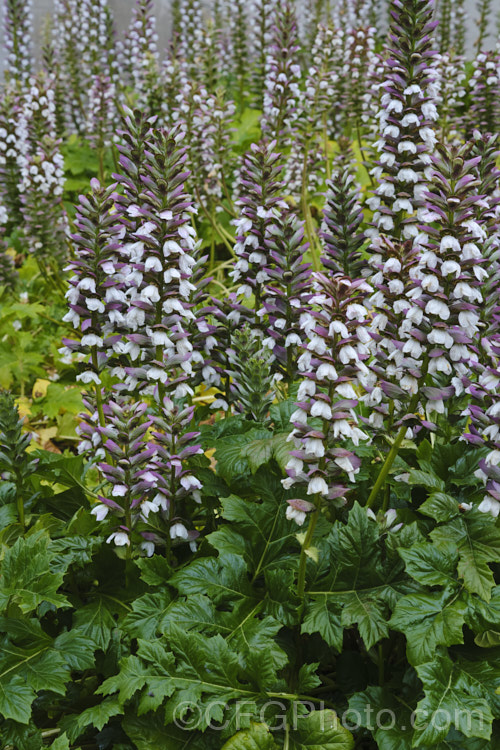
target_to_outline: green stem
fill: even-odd
[[[378,494],[385,482],[387,477],[401,446],[409,425],[403,424],[400,429],[392,445],[366,503],[366,508],[371,508],[377,499]],[[418,403],[419,395],[418,390],[412,397],[409,405],[408,414],[412,414],[415,410]],[[424,378],[426,369],[424,367]]]
[[[218,234],[230,253],[233,257],[235,256],[234,249],[230,243],[227,238],[229,237],[231,242],[234,241],[231,235],[222,227],[217,223],[213,217],[207,210],[202,201],[198,190],[196,188],[195,190],[198,202],[203,212],[211,224],[213,228]]]
[[[398,453],[405,436],[408,427],[405,423],[400,429],[393,443],[375,483],[369,496],[366,505],[367,508],[371,508],[373,505],[377,497],[379,492],[383,485]]]
[[[284,739],[283,750],[289,750],[290,736],[290,727],[288,723],[289,722],[286,722]]]
[[[99,418],[99,423],[101,427],[105,427],[105,418],[103,408],[102,394],[100,386],[96,382],[95,387],[95,393],[97,410]],[[95,345],[92,349],[92,363],[96,372],[98,372],[98,367],[97,348]]]
[[[305,589],[306,567],[307,561],[307,552],[310,548],[319,515],[319,505],[321,501],[321,497],[316,499],[316,509],[312,512],[304,541],[301,550],[297,583],[297,595],[301,598],[303,598]]]
[[[21,489],[22,487],[22,477],[18,471],[16,471],[16,489],[17,491],[16,500],[19,522],[22,528],[24,535],[25,525],[25,518],[24,497]]]
[[[209,262],[209,267],[208,274],[210,275],[212,272],[215,265],[215,238],[216,237],[212,236],[210,251]]]
[[[384,657],[383,644],[381,643],[378,647],[378,670],[379,686],[382,687],[385,681],[384,668]]]
[[[370,179],[370,184],[373,189],[374,186],[374,181],[372,176],[369,171],[368,164],[364,151],[362,143],[362,139],[359,120],[357,118],[356,122],[356,126],[358,143],[363,165],[368,175],[369,181]]]
[[[99,169],[99,180],[102,186],[105,181],[104,166],[104,148],[101,142],[98,149]]]
[[[326,169],[326,176],[327,180],[331,180],[331,170],[329,157],[328,150],[328,133],[327,114],[326,111],[323,115],[323,145],[325,157]]]

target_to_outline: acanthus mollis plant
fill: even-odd
[[[27,451],[32,438],[32,434],[23,431],[24,420],[20,417],[17,405],[11,393],[3,391],[0,394],[0,475],[3,481],[2,492],[2,505],[5,506],[9,502],[15,503],[17,514],[17,519],[23,534],[26,526],[26,512],[30,510],[35,499],[36,494],[30,480],[37,468],[38,460],[30,457]]]
[[[467,94],[465,64],[464,59],[445,52],[435,57],[435,67],[436,75],[435,84],[437,93],[436,102],[438,117],[436,125],[439,135],[440,142],[453,143],[463,139],[464,127],[464,120],[463,111],[465,104],[465,98]]]
[[[295,137],[300,93],[301,71],[299,60],[299,48],[294,6],[287,0],[281,13],[277,15],[272,42],[267,59],[263,111],[261,123],[262,131],[264,136],[277,142],[279,151],[289,149]]]
[[[103,378],[109,366],[119,329],[124,320],[123,308],[126,295],[115,279],[115,275],[120,267],[118,252],[121,247],[122,227],[114,210],[114,185],[108,188],[103,187],[96,178],[91,183],[92,192],[87,196],[81,196],[75,220],[76,233],[71,236],[74,255],[68,268],[74,273],[69,280],[69,288],[66,294],[69,311],[63,319],[82,335],[77,341],[65,339],[63,343],[72,352],[77,352],[82,360],[81,371],[76,379],[84,384],[94,386],[97,412],[101,427],[105,424],[102,397]]]
[[[261,307],[266,285],[269,280],[268,267],[272,264],[268,244],[273,232],[273,227],[278,225],[280,216],[279,208],[287,208],[281,196],[282,184],[279,180],[281,169],[279,165],[280,155],[276,150],[276,142],[258,144],[253,145],[250,152],[245,156],[239,183],[240,195],[236,205],[240,212],[240,217],[236,223],[236,244],[234,249],[238,260],[230,274],[234,282],[243,281],[237,293],[246,297],[254,296],[254,306],[255,322],[260,326]]]
[[[480,207],[481,198],[476,191],[479,184],[476,173],[479,157],[471,158],[470,145],[462,147],[438,147],[438,154],[433,161],[433,180],[425,196],[426,206],[420,213],[424,223],[420,229],[425,233],[420,242],[423,248],[420,264],[420,283],[426,298],[424,313],[426,320],[426,341],[434,347],[427,354],[428,372],[439,380],[443,377],[454,385],[458,396],[462,390],[456,379],[462,377],[478,359],[476,341],[480,331],[480,311],[483,304],[482,285],[489,276],[477,243],[484,240]],[[432,409],[446,409],[441,398]],[[414,346],[419,349],[418,336]]]
[[[492,51],[479,52],[473,63],[473,73],[469,80],[468,85],[470,97],[470,107],[467,116],[470,131],[476,129],[484,133],[496,133],[500,122],[499,100],[500,94],[500,54],[498,50]]]
[[[463,55],[465,51],[465,37],[466,33],[465,24],[467,16],[465,9],[465,0],[444,0],[437,5],[437,13],[438,25],[436,31],[436,36],[441,55],[447,55],[452,51],[456,54]]]
[[[98,503],[90,510],[99,522],[109,517],[117,521],[117,525],[113,524],[110,535],[106,538],[108,543],[113,543],[117,547],[127,547],[130,556],[134,541],[138,541],[148,554],[153,552],[146,537],[141,535],[137,528],[141,521],[146,523],[150,513],[158,511],[158,505],[150,499],[158,480],[150,466],[151,457],[155,454],[156,447],[148,442],[148,432],[153,424],[147,413],[147,403],[127,403],[118,397],[111,397],[104,406],[105,423],[95,428],[108,458],[98,463],[98,469],[108,489],[105,496],[100,494]]]
[[[6,87],[2,93],[0,104],[0,197],[10,221],[21,222],[21,199],[19,191],[19,185],[21,178],[19,162],[19,152],[24,139],[23,133],[19,133],[20,98],[10,87]]]
[[[443,0],[438,5],[436,9],[436,22],[437,20],[435,35],[437,43],[439,47],[439,52],[443,54],[449,51],[450,47],[451,28],[452,0]]]
[[[320,234],[323,253],[321,261],[324,266],[334,273],[341,273],[352,278],[360,276],[364,264],[360,251],[366,239],[365,235],[361,227],[364,221],[363,211],[361,204],[361,194],[352,165],[353,157],[352,150],[347,139],[341,139],[340,144],[341,151],[333,168],[332,178],[327,182],[327,189],[323,211],[323,221]]]
[[[45,30],[43,42],[41,50],[41,69],[51,82],[54,95],[56,127],[56,134],[58,138],[64,138],[66,127],[65,118],[66,96],[62,81],[62,73],[53,38],[51,29],[48,25]]]
[[[250,322],[252,314],[248,307],[240,303],[235,293],[230,293],[221,300],[216,297],[211,297],[208,305],[200,310],[200,315],[204,315],[205,321],[205,340],[210,348],[203,369],[203,382],[209,387],[218,388],[216,396],[211,405],[211,409],[221,409],[228,413],[234,400],[234,391],[231,387],[231,363],[233,358],[231,346],[235,333]],[[196,347],[198,353],[201,347]]]
[[[127,81],[137,98],[137,104],[142,107],[147,100],[152,67],[159,74],[158,34],[156,27],[156,18],[154,13],[153,0],[136,0],[136,4],[133,10],[130,25],[124,43],[122,65],[127,77]]]
[[[62,198],[65,179],[63,158],[60,148],[60,140],[56,138],[55,98],[51,80],[40,74],[36,78],[30,79],[30,86],[22,100],[18,129],[18,164],[20,168],[19,190],[21,197],[21,209],[25,224],[24,232],[29,252],[34,254],[42,274],[59,285],[59,267],[67,254],[67,234],[68,228],[67,217]]]
[[[158,408],[158,414],[153,417],[153,427],[152,436],[155,441],[155,451],[151,464],[157,480],[155,484],[156,493],[151,502],[157,505],[161,521],[166,530],[163,534],[161,529],[145,535],[151,553],[153,544],[165,544],[167,559],[172,561],[172,548],[188,542],[193,552],[196,548],[195,541],[200,533],[195,529],[189,528],[196,513],[196,507],[200,505],[202,484],[189,467],[189,462],[192,457],[203,453],[203,449],[195,442],[200,433],[192,430],[194,407],[176,402],[166,395]]]
[[[116,132],[118,120],[118,113],[116,101],[117,94],[115,85],[109,77],[98,75],[93,78],[92,85],[89,94],[89,108],[86,126],[87,137],[97,151],[99,162],[99,178],[103,178],[105,152],[113,143]]]
[[[245,101],[248,95],[247,89],[249,73],[249,67],[248,63],[249,53],[247,35],[247,28],[249,23],[253,22],[248,13],[249,5],[245,0],[227,0],[227,12],[230,25],[230,33],[232,58],[231,62],[232,72],[236,80],[238,95],[238,104],[241,111],[244,109]]]
[[[500,212],[500,195],[498,189],[500,177],[500,171],[497,166],[497,162],[499,155],[499,134],[483,134],[476,130],[473,134],[471,157],[480,157],[476,169],[476,174],[479,181],[477,192],[482,198],[478,206],[483,239],[482,253],[488,260],[488,271],[491,280],[492,272],[495,268],[492,253],[498,249],[500,242],[499,230]]]
[[[261,424],[267,421],[270,408],[275,396],[273,388],[277,378],[273,373],[271,365],[273,357],[269,348],[265,346],[258,331],[247,324],[233,332],[228,353],[228,374],[231,378],[231,400],[236,412],[241,413]]]
[[[317,194],[325,172],[329,177],[328,134],[328,119],[332,100],[336,94],[337,74],[335,67],[334,31],[329,27],[319,27],[312,50],[310,63],[297,99],[297,110],[295,136],[290,145],[290,154],[285,159],[286,166],[283,178],[286,186],[287,193],[300,198],[302,203],[302,212],[306,222],[308,240],[313,248],[314,236],[309,206],[310,195]]]
[[[377,59],[375,52],[375,28],[368,25],[354,27],[346,30],[344,43],[345,55],[339,78],[342,80],[342,103],[336,118],[342,125],[343,132],[350,132],[352,137],[358,140],[361,147],[362,135],[370,119],[369,107],[370,101],[366,83],[373,77]]]
[[[276,22],[277,0],[253,0],[252,13],[252,18],[255,25],[252,30],[252,35],[250,40],[251,52],[253,60],[249,86],[251,92],[254,96],[257,108],[262,110],[264,101],[268,51],[273,39],[273,32]]]
[[[463,378],[463,386],[469,397],[469,403],[461,414],[467,417],[467,429],[463,436],[464,440],[474,446],[487,449],[480,460],[475,475],[483,480],[485,487],[485,494],[477,507],[482,512],[491,514],[495,519],[500,513],[500,411],[498,395],[498,388],[500,384],[500,343],[497,335],[481,341],[483,351],[481,361],[476,367],[475,378]],[[495,291],[498,293],[498,284]]]
[[[66,127],[69,133],[83,134],[85,129],[86,111],[86,105],[84,93],[83,74],[80,64],[81,45],[80,40],[80,3],[76,0],[54,0],[54,9],[53,39],[56,50],[60,73],[60,80],[65,92],[65,119]]]
[[[115,33],[112,14],[106,0],[82,0],[79,13],[80,35],[79,43],[81,50],[81,69],[86,88],[90,85],[97,75],[109,78],[115,83],[117,82],[118,66],[115,53]]]
[[[177,111],[178,103],[187,80],[186,70],[183,60],[179,59],[176,48],[174,47],[168,50],[168,53],[162,64],[160,75],[161,89],[161,101],[159,109],[157,113],[161,124],[165,127],[173,127],[178,118]]]
[[[303,547],[307,555],[318,517],[325,502],[331,512],[344,502],[348,489],[345,483],[345,474],[353,483],[361,465],[356,449],[360,441],[368,440],[370,436],[359,427],[359,419],[356,413],[360,393],[373,384],[374,378],[366,363],[369,357],[371,338],[368,329],[368,312],[363,300],[371,288],[363,279],[352,280],[338,273],[329,277],[317,272],[313,275],[314,293],[310,301],[310,309],[303,312],[301,324],[306,335],[304,350],[297,363],[303,378],[299,386],[297,408],[291,417],[293,428],[289,438],[293,445],[286,469],[288,477],[282,481],[284,487],[298,493],[296,498],[288,498],[289,509],[286,515],[302,525],[308,512],[312,513]],[[303,593],[304,559],[299,576],[299,593]]]
[[[175,36],[175,47],[176,57],[181,59],[186,76],[192,80],[201,81],[200,73],[204,62],[202,56],[202,45],[204,22],[202,5],[200,0],[179,0],[174,19],[173,28]]]
[[[186,128],[186,141],[191,175],[189,187],[196,197],[198,203],[207,219],[213,223],[217,213],[222,211],[221,203],[225,199],[231,203],[231,197],[225,175],[231,174],[234,168],[232,152],[232,132],[231,125],[236,109],[234,102],[225,98],[221,90],[211,94],[203,87],[197,88],[186,86],[179,112],[183,117],[180,128]]]
[[[304,227],[294,214],[289,211],[283,213],[281,219],[271,230],[271,235],[268,241],[269,255],[273,265],[268,271],[269,276],[264,303],[264,308],[268,321],[265,344],[272,351],[274,358],[272,369],[290,385],[296,379],[298,353],[304,342],[304,336],[300,326],[300,321],[310,296],[309,290],[311,273],[311,266],[303,260],[308,247],[304,240]]]
[[[479,53],[483,50],[489,35],[489,26],[491,18],[492,4],[492,0],[479,0],[477,9],[479,18],[477,19],[478,31],[478,36],[476,42],[476,52]]]
[[[227,72],[225,68],[228,62],[222,60],[221,43],[221,32],[216,26],[212,18],[208,18],[205,23],[202,37],[200,41],[200,64],[197,73],[197,77],[209,93],[215,94],[220,87],[225,84],[227,77]]]
[[[3,4],[5,31],[6,66],[5,71],[6,80],[16,86],[21,90],[27,85],[32,72],[33,65],[32,38],[33,28],[32,24],[33,18],[32,0],[4,0]]]
[[[10,293],[15,290],[19,278],[19,274],[15,268],[14,260],[7,251],[7,247],[4,239],[2,238],[1,233],[2,228],[0,224],[0,288],[3,290],[7,289]],[[2,206],[0,206],[0,217],[2,212]]]
[[[372,348],[373,360],[371,366],[377,377],[376,383],[368,388],[362,402],[369,408],[369,416],[364,418],[385,444],[385,436],[397,428],[404,435],[416,425],[414,413],[423,374],[419,349],[408,335],[422,323],[423,311],[419,302],[422,292],[418,282],[418,268],[421,250],[410,240],[395,243],[383,235],[373,240],[368,250],[371,273],[368,280],[374,291],[367,299],[365,304],[370,311],[370,334],[373,339]]]
[[[192,371],[191,358],[192,346],[187,328],[194,315],[190,308],[190,299],[194,286],[191,280],[196,259],[192,256],[196,245],[191,219],[193,208],[192,201],[184,191],[184,186],[189,174],[186,170],[186,152],[180,145],[184,135],[180,130],[164,131],[160,129],[149,134],[145,145],[143,167],[136,174],[122,178],[118,175],[118,182],[124,184],[126,191],[119,204],[123,212],[127,243],[122,247],[121,256],[124,265],[118,272],[117,279],[131,289],[123,331],[128,353],[134,360],[125,365],[126,378],[123,383],[133,391],[157,384],[160,404],[168,391],[178,399],[193,393],[188,381]],[[120,160],[130,174],[133,166],[122,152]],[[135,189],[130,190],[130,183],[135,184]],[[132,217],[132,226],[126,216]]]
[[[201,504],[201,483],[192,473],[188,466],[190,458],[203,452],[201,447],[192,443],[200,433],[190,431],[194,408],[177,404],[168,397],[155,407],[156,415],[152,414],[149,406],[143,402],[132,402],[113,395],[104,408],[106,421],[105,426],[96,428],[108,459],[99,463],[98,468],[109,489],[107,497],[101,496],[91,512],[100,521],[111,518],[117,521],[106,541],[118,547],[126,547],[130,557],[136,547],[151,557],[158,548],[165,550],[167,558],[172,563],[173,549],[187,542],[196,550],[194,541],[200,535],[195,529],[189,529],[194,506]]]
[[[397,403],[376,410],[387,415],[391,428],[397,415],[400,427],[367,501],[368,508],[375,503],[409,428],[412,435],[421,428],[447,430],[456,419],[457,401],[464,392],[463,380],[472,377],[480,359],[477,342],[481,329],[482,286],[488,277],[481,251],[476,243],[482,239],[480,197],[476,192],[479,182],[475,173],[479,159],[470,159],[470,146],[446,148],[440,145],[438,155],[433,158],[433,178],[425,197],[426,206],[419,209],[420,233],[413,251],[408,241],[399,246],[380,238],[377,242],[379,260],[375,254],[372,262],[378,270],[370,280],[379,290],[372,300],[379,309],[373,323],[377,362],[373,369],[379,373],[380,388],[366,400],[371,406],[379,404],[387,397]],[[416,416],[419,403],[425,413],[424,419]],[[389,383],[383,371],[397,377]],[[386,424],[374,416],[378,428]]]
[[[17,283],[18,277],[17,271],[15,270],[13,258],[7,252],[7,247],[3,235],[5,231],[5,226],[9,219],[8,213],[6,208],[1,201],[1,193],[0,196],[0,287],[2,290],[6,289],[13,291]]]
[[[418,232],[416,217],[416,209],[420,202],[426,179],[425,175],[436,140],[434,125],[437,115],[433,90],[434,75],[432,67],[433,54],[434,6],[432,0],[413,0],[404,3],[399,0],[393,0],[391,8],[392,21],[390,30],[391,48],[384,66],[386,79],[383,84],[382,107],[378,115],[380,127],[380,138],[376,145],[380,154],[378,166],[371,171],[378,184],[374,196],[368,203],[374,212],[372,229],[368,230],[375,237],[378,231],[398,240],[415,236]]]

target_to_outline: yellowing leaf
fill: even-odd
[[[316,563],[320,562],[319,561],[319,550],[315,547],[309,547],[309,548],[305,550],[305,554],[310,558]]]
[[[46,379],[37,379],[33,387],[32,393],[32,397],[35,399],[42,398],[46,396],[47,390],[50,384],[50,381]]]
[[[22,397],[16,398],[16,404],[18,408],[19,414],[22,419],[30,415],[31,411],[31,400],[27,397]]]

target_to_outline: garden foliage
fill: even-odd
[[[40,70],[32,57],[31,2],[5,0],[7,63],[0,112],[0,745],[7,750],[152,750],[497,750],[500,746],[500,217],[499,154],[500,50],[491,51],[492,3],[478,2],[479,36],[474,53],[467,54],[465,3],[425,0],[306,2],[173,0],[173,34],[162,60],[152,0],[137,0],[126,37],[119,41],[106,0],[59,0],[44,35]]]

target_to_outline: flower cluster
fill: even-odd
[[[236,225],[237,241],[234,249],[238,259],[231,274],[234,281],[244,281],[237,292],[247,297],[254,294],[254,309],[257,315],[260,309],[264,284],[269,280],[268,266],[270,265],[268,241],[273,232],[274,227],[278,225],[279,208],[286,208],[281,195],[279,155],[275,150],[276,143],[252,145],[251,152],[245,156],[240,178],[239,186],[241,194],[237,204],[240,209],[241,216]]]
[[[300,67],[298,57],[298,41],[296,20],[292,3],[286,0],[283,8],[278,17],[271,46],[266,63],[266,70],[265,89],[263,102],[262,129],[263,133],[270,138],[275,139],[281,150],[292,144],[296,127],[300,94]]]
[[[5,40],[6,62],[5,74],[7,79],[21,88],[27,85],[30,77],[33,65],[32,44],[32,27],[33,17],[32,0],[5,0],[4,5]]]
[[[154,13],[153,0],[137,0],[133,13],[129,29],[124,43],[123,58],[124,66],[134,91],[138,98],[138,103],[143,105],[148,95],[149,74],[150,66],[158,64],[158,52],[157,48],[158,36],[156,29],[156,19]]]
[[[264,101],[268,51],[273,39],[273,32],[276,21],[275,17],[277,5],[277,0],[252,0],[252,16],[254,24],[249,42],[252,55],[254,61],[252,66],[250,88],[255,97],[257,107],[262,110]]]
[[[360,193],[352,167],[352,152],[348,143],[341,141],[341,151],[331,179],[327,183],[327,190],[323,212],[323,222],[320,234],[323,241],[324,253],[322,257],[322,264],[334,273],[342,273],[353,278],[358,277],[363,266],[360,250],[365,241],[365,236],[361,228],[363,221],[363,213],[360,200]]]
[[[307,336],[307,343],[298,363],[303,379],[299,387],[297,409],[292,416],[293,429],[289,438],[294,445],[287,468],[288,478],[282,481],[285,489],[305,485],[307,495],[316,498],[324,498],[335,503],[346,495],[345,474],[353,483],[361,461],[352,449],[345,447],[347,443],[356,446],[370,437],[360,428],[355,409],[358,404],[360,390],[373,384],[373,378],[366,363],[370,353],[367,310],[363,303],[365,295],[372,289],[362,280],[351,280],[339,273],[327,278],[324,274],[314,274],[315,293],[310,301],[311,309],[303,313],[302,326]],[[289,501],[296,520],[303,520],[302,516],[295,516],[293,511],[306,512],[305,508],[294,499]]]
[[[311,269],[310,264],[304,263],[304,256],[308,248],[304,241],[304,227],[292,213],[288,212],[283,215],[279,224],[273,226],[268,243],[270,259],[273,265],[268,272],[270,278],[264,303],[264,309],[268,319],[267,336],[264,342],[272,351],[275,359],[274,367],[281,374],[285,376],[288,382],[293,382],[297,373],[297,352],[304,342],[304,336],[299,324],[301,315],[310,296],[309,290]]]
[[[408,2],[394,0],[390,33],[393,46],[385,63],[386,79],[383,84],[382,107],[378,115],[380,126],[380,138],[377,144],[380,156],[379,165],[371,171],[378,184],[373,197],[369,202],[370,208],[374,211],[372,237],[379,233],[385,233],[396,239],[414,237],[418,231],[415,219],[415,213],[425,186],[425,175],[436,140],[433,124],[437,116],[437,111],[433,100],[433,82],[434,78],[430,64],[432,57],[433,3],[426,0],[412,0]]]

